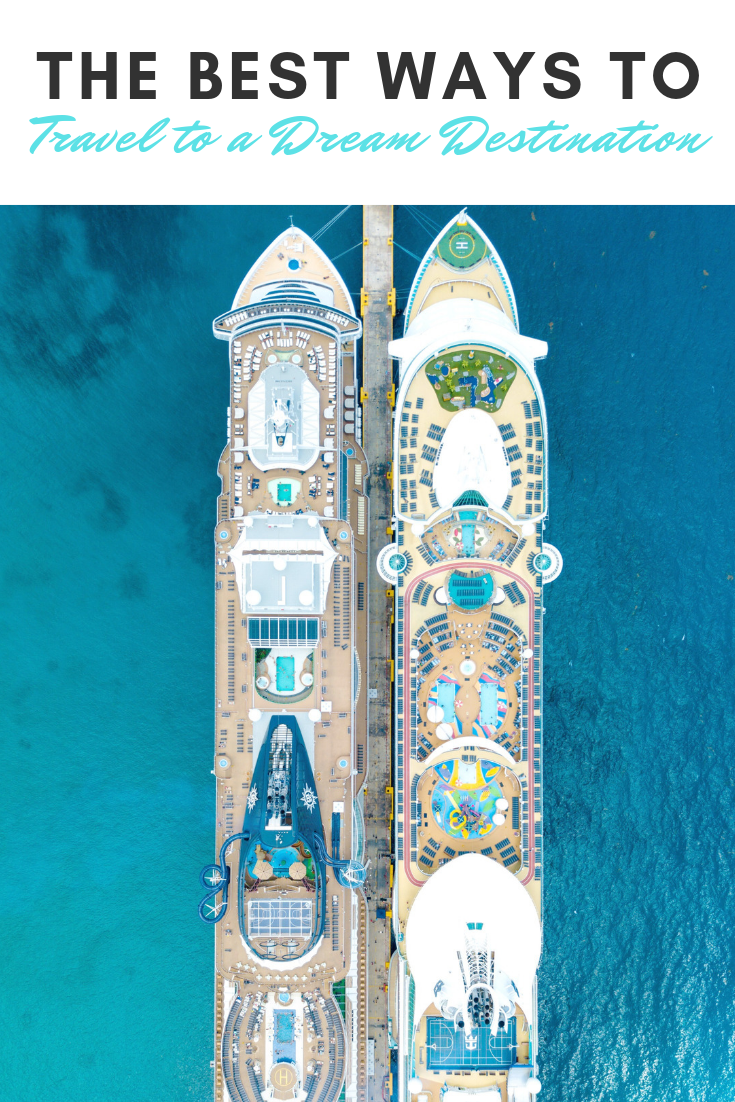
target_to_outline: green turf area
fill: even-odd
[[[343,1018],[345,1018],[346,1011],[345,1006],[346,995],[345,990],[346,985],[344,979],[341,979],[333,984],[333,994],[338,1005],[342,1013]]]
[[[458,352],[445,353],[429,362],[425,368],[426,375],[432,384],[438,399],[443,408],[454,412],[466,408],[478,408],[490,412],[499,410],[518,369],[512,361],[486,350],[465,349]]]
[[[346,986],[344,978],[333,984],[333,994],[342,1014],[343,1020],[346,1020],[346,993],[345,988]],[[345,1102],[346,1092],[345,1083],[343,1085],[337,1102]]]
[[[479,263],[487,254],[487,246],[481,237],[468,225],[462,225],[455,223],[440,240],[437,246],[437,253],[441,260],[457,269],[466,269]]]

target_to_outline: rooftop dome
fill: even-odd
[[[457,507],[470,506],[487,507],[487,502],[479,492],[475,490],[468,490],[463,493],[457,498],[453,504],[455,508]]]

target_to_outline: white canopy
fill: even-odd
[[[319,454],[319,419],[320,397],[318,391],[301,367],[287,360],[282,360],[268,367],[248,392],[247,416],[248,420],[248,455],[252,462],[263,472],[273,469],[293,469],[304,471],[312,466]]]
[[[535,360],[546,356],[548,347],[546,342],[517,333],[512,321],[496,308],[481,301],[462,297],[458,299],[448,299],[426,308],[413,320],[405,336],[389,343],[389,355],[401,361],[400,370],[401,387],[397,409],[400,404],[400,395],[405,393],[405,387],[420,368],[434,355],[460,340],[466,343],[491,346],[509,355],[524,368],[529,375],[533,373]]]
[[[239,540],[228,556],[233,563],[243,612],[271,614],[321,613],[325,610],[333,563],[337,556],[316,516],[287,514],[280,515],[252,514],[241,523]]]
[[[518,1002],[530,1022],[533,1016],[533,986],[541,948],[541,931],[539,919],[533,902],[523,886],[506,868],[482,854],[470,853],[455,858],[437,870],[421,888],[409,913],[406,930],[406,949],[408,961],[415,984],[415,1022],[434,1001],[435,987],[457,970],[458,953],[464,950],[469,923],[481,923],[488,950],[493,952],[495,973],[503,972],[514,983],[518,993]]]
[[[459,411],[452,419],[446,429],[433,475],[433,487],[441,509],[449,508],[464,491],[473,490],[479,492],[490,506],[500,510],[512,486],[509,464],[504,451],[502,437],[494,420],[487,412],[473,408]]]

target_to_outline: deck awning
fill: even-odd
[[[422,887],[409,913],[406,930],[406,953],[416,989],[415,1016],[416,1022],[433,1002],[437,985],[457,971],[458,952],[463,952],[469,923],[483,930],[489,952],[493,952],[495,974],[503,973],[514,984],[518,994],[517,1001],[529,1022],[534,1018],[533,985],[541,947],[540,922],[532,899],[518,879],[501,865],[479,853],[467,853],[440,867]]]
[[[500,432],[491,415],[479,409],[465,409],[455,414],[445,431],[433,476],[433,486],[440,508],[449,508],[464,495],[478,495],[494,509],[502,509],[511,488],[511,475]]]
[[[309,613],[316,614],[325,611],[333,563],[337,556],[316,516],[286,514],[280,515],[252,515],[244,519],[239,539],[229,556],[234,565],[242,612],[253,615]]]

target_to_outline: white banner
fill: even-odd
[[[5,113],[1,201],[8,203],[228,203],[335,202],[438,203],[453,197],[465,203],[727,203],[733,199],[728,106],[730,70],[724,5],[618,3],[613,7],[574,2],[489,5],[486,0],[400,5],[380,0],[362,8],[341,2],[166,4],[135,1],[122,5],[44,3],[16,8],[11,18],[8,56],[2,71]]]

